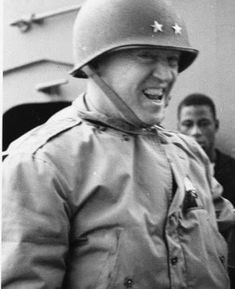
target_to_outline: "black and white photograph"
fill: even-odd
[[[2,0],[2,114],[1,221],[2,244],[1,253],[1,289],[235,289],[235,15],[235,2],[230,0],[8,0]]]

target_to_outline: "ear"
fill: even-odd
[[[167,107],[168,106],[170,101],[172,97],[173,96],[169,95],[166,97],[165,107]]]
[[[90,64],[89,62],[89,67],[99,75],[100,73],[99,72],[99,68],[100,68],[98,60],[94,59],[96,60],[93,60]]]
[[[219,126],[220,124],[218,119],[215,120],[215,125],[217,131],[219,128]]]

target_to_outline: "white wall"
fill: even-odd
[[[73,23],[78,12],[76,11],[54,17],[48,18],[41,24],[33,24],[31,29],[27,32],[21,33],[17,27],[11,26],[8,24],[24,16],[28,17],[31,13],[40,14],[56,11],[59,9],[66,8],[81,4],[84,0],[4,0],[3,9],[4,7],[4,70],[15,66],[24,64],[31,61],[37,60],[40,58],[47,58],[67,62],[72,62],[71,46],[72,30]]]
[[[75,18],[79,10],[47,18],[41,24],[33,23],[31,27],[28,31],[23,33],[18,27],[8,25],[11,23],[23,17],[29,17],[32,13],[39,15],[50,13],[60,10],[78,6],[83,3],[83,0],[20,0],[4,0],[4,23],[3,62],[4,77],[3,80],[3,97],[2,106],[4,112],[14,106],[25,103],[51,101],[62,101],[75,99],[77,95],[83,91],[85,87],[85,81],[73,79],[68,72],[73,68],[72,49],[71,45],[72,41],[72,29]],[[68,84],[61,86],[58,95],[52,95],[37,91],[36,87],[40,83],[49,83],[59,79],[68,80]]]

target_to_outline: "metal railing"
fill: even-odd
[[[27,32],[32,26],[32,24],[42,24],[42,23],[45,19],[57,16],[68,13],[76,11],[79,11],[81,7],[81,5],[74,5],[76,6],[66,7],[68,8],[59,9],[52,11],[39,14],[37,14],[33,13],[27,16],[25,16],[20,19],[14,21],[9,24],[9,25],[18,27],[19,28],[21,32]]]

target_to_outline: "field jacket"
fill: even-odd
[[[208,159],[198,144],[187,137],[175,132],[170,132],[156,126],[146,129],[137,129],[124,122],[111,119],[96,112],[87,111],[83,100],[80,96],[72,106],[60,112],[43,125],[31,131],[19,139],[10,146],[3,167],[3,234],[2,289],[121,289],[125,288],[146,289],[229,289],[229,281],[226,268],[228,248],[225,240],[219,232],[218,227],[223,231],[227,230],[233,222],[232,205],[221,197],[221,188],[212,178]]]

